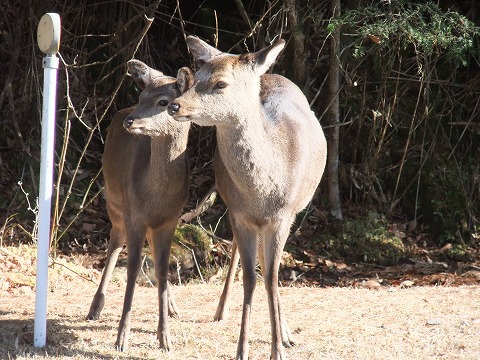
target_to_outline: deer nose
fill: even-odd
[[[130,116],[129,116],[124,120],[123,124],[124,128],[128,129],[129,128],[130,128],[134,121],[134,117]]]
[[[176,112],[177,113],[180,107],[181,106],[177,103],[171,103],[168,107],[168,111],[169,115],[173,116]]]

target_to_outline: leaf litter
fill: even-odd
[[[207,284],[199,284],[191,281],[185,285],[172,287],[181,314],[179,319],[169,319],[175,353],[168,355],[159,350],[155,332],[158,313],[156,289],[146,286],[137,286],[134,300],[130,348],[126,353],[117,353],[113,346],[123,301],[124,283],[118,282],[110,285],[103,314],[98,322],[87,322],[85,318],[100,275],[97,270],[82,265],[82,257],[60,258],[51,260],[50,267],[48,308],[47,349],[35,349],[32,345],[35,294],[31,285],[15,282],[16,274],[21,273],[28,278],[35,275],[34,247],[10,247],[0,250],[0,358],[32,359],[39,357],[53,359],[232,359],[235,353],[242,305],[242,288],[238,280],[234,286],[229,320],[218,323],[212,320],[222,288],[222,279],[218,278]],[[290,283],[284,278],[281,293],[289,325],[295,334],[297,346],[286,350],[288,358],[315,359],[476,359],[480,357],[480,303],[476,300],[480,294],[480,288],[476,282],[461,283],[456,280],[471,277],[429,271],[419,280],[401,280],[403,275],[394,280],[385,275],[393,269],[377,269],[377,276],[356,265],[319,260],[324,276],[326,270],[340,272],[342,277],[351,276],[342,288],[338,286],[318,287],[303,281],[307,276]],[[267,302],[263,284],[260,280],[255,293],[251,324],[250,353],[252,359],[264,359],[269,357],[270,328]],[[436,286],[423,286],[431,284],[436,275]],[[437,281],[442,276],[452,281]],[[419,264],[411,263],[408,269]]]

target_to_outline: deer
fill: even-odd
[[[160,348],[170,352],[172,347],[168,324],[168,315],[177,316],[178,312],[167,280],[169,255],[173,235],[183,208],[188,198],[189,176],[189,161],[187,151],[188,136],[190,124],[176,122],[168,115],[167,106],[193,83],[193,75],[189,68],[182,68],[183,74],[192,74],[181,78],[187,82],[178,83],[176,78],[164,75],[161,71],[156,70],[137,60],[130,60],[127,64],[129,73],[141,90],[138,106],[121,110],[115,114],[108,128],[102,161],[105,184],[105,193],[107,213],[112,224],[107,252],[106,262],[98,289],[94,296],[87,318],[92,321],[98,319],[104,306],[106,290],[119,255],[125,243],[127,248],[127,281],[122,314],[118,329],[116,348],[120,351],[127,351],[130,327],[132,304],[135,285],[142,263],[142,250],[146,237],[153,256],[158,289],[159,311],[159,319],[157,332]]]
[[[286,44],[280,39],[271,45],[256,52],[237,55],[222,52],[196,37],[188,36],[187,44],[194,58],[205,64],[195,72],[194,85],[168,105],[168,113],[181,123],[191,122],[204,126],[216,126],[217,149],[213,159],[217,190],[227,206],[235,244],[238,249],[242,268],[244,293],[240,333],[237,345],[236,359],[248,359],[249,348],[248,337],[253,294],[256,286],[255,270],[257,253],[267,293],[271,327],[271,359],[286,359],[285,348],[295,344],[287,325],[278,288],[278,274],[282,252],[296,214],[306,207],[311,200],[321,180],[326,162],[327,151],[326,140],[321,126],[302,91],[288,79],[280,75],[266,74]],[[180,68],[177,81],[184,82],[189,79],[190,74]]]

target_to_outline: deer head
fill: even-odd
[[[128,72],[142,91],[139,97],[139,103],[135,109],[124,121],[124,126],[130,133],[156,136],[170,132],[172,127],[171,118],[166,110],[169,104],[177,97],[183,93],[193,85],[193,74],[190,69],[185,67],[179,70],[183,73],[179,83],[176,78],[164,75],[162,72],[151,68],[142,62],[137,60],[130,60],[127,64]]]
[[[191,121],[203,125],[219,125],[233,121],[232,114],[246,113],[260,111],[260,78],[270,67],[275,61],[278,55],[285,45],[284,40],[279,40],[274,44],[255,53],[250,53],[242,55],[233,55],[221,52],[195,37],[187,37],[187,43],[194,57],[199,61],[204,64],[195,75],[195,84],[168,107],[169,114],[179,121]],[[184,69],[180,69],[177,78],[178,83],[187,83],[192,75]]]

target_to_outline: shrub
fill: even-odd
[[[363,262],[381,265],[392,265],[404,259],[408,256],[408,252],[401,239],[396,236],[389,231],[386,222],[382,217],[372,211],[365,218],[359,219],[346,219],[341,230],[337,236],[329,234],[319,240],[323,244],[326,251],[337,257],[341,257],[350,262]]]

